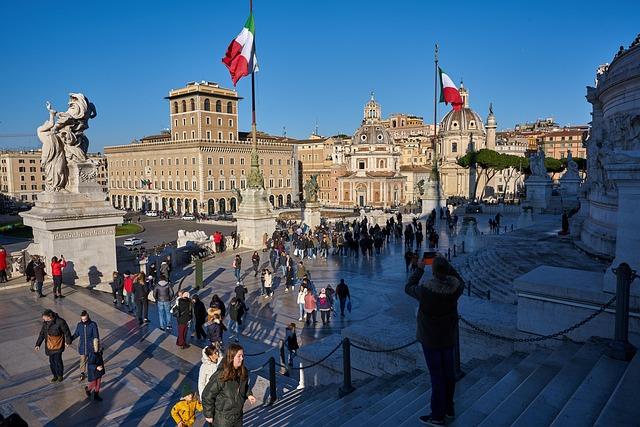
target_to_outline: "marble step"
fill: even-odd
[[[481,427],[500,426],[510,426],[528,406],[532,400],[536,398],[540,391],[550,382],[573,355],[577,352],[580,347],[578,344],[566,343],[561,346],[557,349],[545,360],[505,399],[490,413],[480,425]]]
[[[556,427],[571,425],[592,425],[597,419],[612,393],[622,375],[626,369],[627,363],[610,358],[606,355],[602,355],[593,368],[582,382],[554,420],[551,426]]]
[[[640,404],[638,404],[638,386],[640,383],[640,356],[637,352],[635,356],[628,365],[623,375],[595,423],[596,427],[602,427],[614,425],[621,426],[638,424],[640,421]]]
[[[560,371],[546,386],[513,423],[513,427],[534,427],[551,424],[559,412],[601,356],[603,352],[603,346],[594,344],[585,343],[572,358],[567,361]]]
[[[550,352],[546,350],[538,350],[528,356],[509,371],[484,393],[475,400],[471,405],[466,408],[460,408],[456,407],[456,411],[461,413],[451,425],[460,426],[478,425],[481,422],[509,395],[549,356]]]

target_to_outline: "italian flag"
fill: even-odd
[[[229,70],[234,86],[236,85],[239,79],[250,74],[258,70],[257,59],[255,51],[255,44],[254,39],[255,31],[253,15],[251,14],[248,18],[241,32],[230,44],[222,61],[226,65]]]
[[[440,79],[440,101],[451,105],[455,111],[459,111],[462,107],[463,101],[459,92],[453,81],[442,69],[438,67],[439,71]]]

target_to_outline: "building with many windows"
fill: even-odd
[[[44,173],[41,167],[41,150],[27,150],[14,151],[8,150],[0,152],[0,204],[5,206],[21,203],[33,204],[37,199],[37,195],[44,190]],[[106,194],[108,190],[107,183],[107,165],[105,157],[99,153],[89,153],[88,158],[97,165],[97,182]]]
[[[234,90],[222,88],[212,82],[188,83],[184,88],[171,90],[168,97],[171,123],[171,129],[167,132],[142,138],[129,144],[106,147],[105,152],[109,162],[109,193],[113,207],[134,210],[157,210],[176,213],[223,213],[236,211],[239,204],[238,190],[246,188],[250,166],[250,156],[252,145],[250,134],[237,131],[237,103],[240,99]],[[285,139],[258,133],[258,147],[265,188],[274,207],[281,207],[292,204],[297,198],[297,165],[294,145]]]

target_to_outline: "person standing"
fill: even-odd
[[[203,409],[202,404],[198,399],[195,393],[191,389],[187,382],[184,386],[182,392],[182,398],[171,408],[171,415],[178,427],[190,427],[194,425],[196,421],[196,412]]]
[[[122,276],[118,271],[114,271],[112,275],[111,290],[112,288],[113,304],[116,305],[119,297],[121,304],[125,303],[123,294],[124,280]]]
[[[208,321],[205,323],[204,328],[205,332],[210,344],[219,348],[223,347],[224,332],[226,329],[223,323],[222,324],[222,319],[217,309],[209,308],[208,313]]]
[[[295,323],[290,323],[285,332],[286,336],[285,337],[285,343],[288,350],[289,354],[288,362],[289,366],[293,366],[294,357],[297,355],[297,351],[299,348],[299,344],[297,338],[296,331],[296,327]]]
[[[210,308],[215,308],[220,310],[220,314],[222,318],[226,317],[226,308],[224,303],[218,295],[219,294],[214,294],[212,297],[210,304]]]
[[[260,261],[260,257],[257,251],[254,251],[253,255],[252,256],[252,264],[254,272],[254,278],[258,276],[257,275],[259,270]]]
[[[36,256],[31,256],[29,262],[26,266],[24,272],[26,282],[30,283],[30,291],[32,292],[36,292],[35,283],[34,270],[33,266],[36,258]]]
[[[94,339],[99,339],[99,333],[97,324],[91,320],[86,310],[82,310],[80,317],[80,321],[77,325],[74,333],[71,337],[72,341],[79,337],[78,348],[78,352],[80,356],[80,362],[79,366],[80,372],[79,382],[85,381],[87,368],[87,359],[89,354],[93,352],[93,343]]]
[[[306,269],[302,261],[300,261],[296,273],[297,285],[300,285],[304,277],[307,273]]]
[[[123,289],[126,303],[128,308],[128,312],[132,313],[136,311],[136,307],[134,293],[134,278],[130,271],[126,271],[123,280]]]
[[[35,287],[38,297],[45,297],[46,295],[42,293],[44,281],[46,274],[45,265],[39,257],[35,256],[33,267],[34,273]]]
[[[61,292],[62,278],[62,271],[66,265],[66,261],[62,254],[59,259],[54,256],[51,261],[51,266],[53,285],[54,298],[64,298]]]
[[[344,317],[344,311],[347,298],[350,302],[350,292],[348,287],[342,278],[336,288],[336,294],[338,298],[340,306],[341,317]]]
[[[273,292],[272,290],[273,280],[273,274],[268,270],[270,269],[265,269],[264,277],[264,281],[265,297],[271,297]]]
[[[304,312],[305,304],[305,297],[308,291],[306,284],[307,283],[303,281],[303,282],[299,288],[299,291],[297,297],[297,303],[299,307],[299,321],[302,321],[305,311]]]
[[[236,278],[237,281],[240,281],[241,275],[241,271],[242,259],[239,254],[236,254],[233,261],[232,266],[234,270],[234,274]]]
[[[199,369],[198,384],[198,388],[199,396],[202,396],[205,388],[213,374],[217,371],[222,359],[220,356],[218,346],[210,345],[203,348],[202,352],[201,365]]]
[[[200,299],[197,294],[192,297],[193,309],[193,318],[195,325],[194,330],[195,328],[196,338],[199,340],[206,338],[206,334],[203,327],[207,320],[207,310],[204,304]]]
[[[236,342],[238,341],[241,333],[242,318],[243,318],[245,311],[245,306],[244,301],[238,298],[232,298],[229,308],[230,320],[229,325],[229,329],[234,337]]]
[[[62,358],[62,354],[65,348],[65,342],[68,346],[72,341],[70,331],[67,322],[50,309],[45,309],[42,316],[43,324],[35,345],[35,351],[39,351],[41,345],[45,341],[45,353],[49,358],[50,368],[53,375],[51,383],[63,381],[63,376],[64,368]]]
[[[189,292],[185,291],[178,300],[177,321],[178,328],[176,345],[182,349],[186,349],[190,346],[187,343],[187,336],[188,324],[192,317],[192,306]]]
[[[310,291],[308,291],[304,298],[304,310],[306,314],[306,325],[310,325],[311,318],[313,318],[313,324],[317,323],[316,312],[317,304],[315,295]]]
[[[88,379],[89,383],[87,387],[85,387],[85,393],[95,401],[99,402],[103,400],[99,395],[101,383],[101,379],[105,372],[104,366],[103,353],[100,347],[100,343],[98,338],[95,338],[92,343],[92,347],[88,357]]]
[[[202,398],[203,410],[206,421],[212,423],[216,422],[216,426],[243,426],[243,408],[246,401],[255,404],[256,400],[249,385],[249,374],[244,364],[244,350],[239,344],[230,344],[225,354],[221,369],[214,373],[210,380],[203,390]]]
[[[326,293],[326,289],[322,288],[319,295],[318,302],[318,309],[320,310],[321,318],[323,325],[327,325],[330,319],[330,315],[331,305],[330,300]]]
[[[148,314],[148,299],[149,289],[146,280],[145,274],[141,272],[135,278],[133,291],[135,298],[137,310],[137,316],[140,326],[144,323],[149,323]]]
[[[246,296],[248,292],[247,288],[246,288],[242,282],[237,282],[236,286],[234,290],[236,298],[240,299],[244,304],[245,302]]]
[[[431,425],[445,425],[445,418],[455,418],[453,398],[455,390],[454,350],[458,315],[457,306],[458,298],[462,295],[464,286],[462,282],[452,273],[450,265],[445,258],[439,256],[434,259],[432,266],[432,278],[421,280],[425,270],[421,264],[416,271],[409,279],[405,287],[405,293],[419,301],[419,307],[417,317],[417,340],[421,343],[424,355],[430,375],[432,391],[431,396],[431,414],[419,417],[422,422]]]
[[[2,246],[0,244],[0,283],[3,283],[8,281],[6,269],[7,269],[7,254],[6,249]]]
[[[163,260],[160,266],[160,275],[165,277],[165,281],[166,279],[168,281],[170,278],[170,266],[166,260],[164,262]]]
[[[160,279],[154,289],[153,294],[157,307],[160,326],[160,330],[164,331],[167,328],[171,326],[171,302],[175,296],[173,288],[162,273]]]

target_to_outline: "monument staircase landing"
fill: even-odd
[[[448,422],[449,426],[610,426],[637,425],[640,415],[640,409],[635,392],[640,381],[640,356],[636,356],[629,363],[613,359],[607,355],[607,344],[602,341],[590,341],[583,344],[567,342],[554,350],[540,349],[528,354],[515,352],[507,357],[495,356],[485,361],[475,363],[457,383],[455,397],[456,419]],[[427,372],[415,371],[369,379],[355,384],[356,390],[342,398],[338,397],[338,385],[332,385],[286,391],[274,405],[256,407],[245,414],[245,426],[368,426],[421,426],[418,416],[426,414],[431,393]]]

